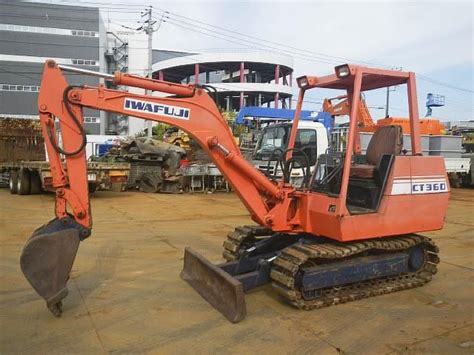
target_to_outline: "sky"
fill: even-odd
[[[445,96],[446,107],[434,108],[434,116],[444,121],[453,121],[474,119],[474,95],[473,74],[474,68],[473,25],[474,2],[470,1],[251,1],[193,1],[99,0],[95,6],[102,6],[104,20],[134,26],[140,18],[140,10],[148,5],[153,6],[153,12],[157,20],[161,20],[164,11],[168,11],[166,20],[154,34],[153,45],[154,49],[167,49],[189,51],[256,50],[282,53],[294,57],[294,78],[301,75],[325,75],[333,72],[335,65],[351,62],[403,69],[416,72],[417,78],[420,115],[424,117],[426,93],[430,92]],[[399,87],[390,92],[390,115],[402,117],[407,115],[406,92],[405,87]],[[386,91],[366,93],[366,100],[375,119],[383,117]],[[321,99],[335,93],[314,89],[306,95],[306,109],[319,109]],[[94,5],[91,0],[76,0],[74,4]],[[223,28],[234,32],[226,32],[235,38],[222,39]],[[71,0],[51,0],[56,3],[72,3]]]

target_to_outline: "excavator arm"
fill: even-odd
[[[121,73],[112,76],[104,75],[116,84],[137,87],[177,95],[173,97],[163,97],[139,95],[98,86],[69,86],[62,71],[76,71],[76,68],[62,67],[49,60],[45,65],[39,98],[39,111],[44,134],[48,137],[46,144],[52,167],[53,185],[56,189],[56,217],[61,218],[66,216],[66,204],[70,205],[75,220],[86,228],[92,227],[87,189],[86,167],[84,146],[85,140],[82,111],[84,107],[122,114],[173,125],[185,131],[197,141],[233,186],[256,222],[263,224],[263,218],[268,211],[268,207],[262,195],[268,198],[277,198],[281,194],[279,188],[269,180],[242,157],[229,128],[213,101],[204,89],[189,85],[184,85],[149,79]],[[53,133],[55,117],[59,119],[64,147],[60,149]],[[65,156],[67,170],[62,168],[61,154]]]
[[[45,63],[38,103],[41,123],[51,168],[53,183],[56,192],[55,219],[36,230],[25,245],[21,258],[22,271],[37,293],[45,299],[48,307],[58,317],[61,313],[61,301],[67,294],[67,282],[80,242],[91,234],[92,220],[88,191],[85,148],[86,138],[82,111],[84,107],[123,114],[172,125],[184,130],[200,144],[233,187],[250,213],[253,220],[262,225],[268,224],[271,219],[267,216],[270,210],[283,199],[282,187],[272,182],[243,158],[224,119],[205,89],[192,85],[182,85],[120,73],[113,75],[103,74],[60,65],[50,60]],[[101,77],[118,85],[131,86],[174,95],[169,97],[148,96],[110,89],[101,86],[70,86],[65,77],[64,72],[77,72]],[[57,125],[62,133],[60,141],[56,136]]]

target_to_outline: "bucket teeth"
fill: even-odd
[[[80,241],[80,231],[69,224],[61,220],[56,220],[35,231],[24,246],[20,259],[21,270],[30,284],[41,297],[45,299],[47,307],[55,316],[59,317],[62,312],[62,300],[68,295],[67,283],[77,252]]]

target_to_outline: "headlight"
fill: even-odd
[[[339,78],[343,78],[349,76],[350,74],[350,69],[348,64],[343,64],[345,65],[342,65],[335,67],[336,76]]]
[[[300,88],[304,88],[308,86],[309,82],[308,83],[308,78],[306,76],[302,76],[302,77],[297,78],[297,83],[299,87]]]

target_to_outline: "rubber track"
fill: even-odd
[[[402,290],[421,286],[430,281],[432,277],[437,271],[436,266],[439,262],[437,245],[429,238],[414,234],[408,236],[366,240],[362,241],[345,243],[337,242],[331,242],[320,244],[298,243],[282,250],[280,255],[274,261],[271,273],[272,284],[276,291],[298,308],[307,310],[329,306]],[[334,261],[369,251],[402,251],[419,244],[425,249],[426,260],[420,271],[402,274],[398,276],[370,280],[347,285],[318,290],[318,297],[310,300],[304,299],[302,292],[297,288],[296,278],[300,269],[305,267]]]
[[[270,236],[274,233],[270,229],[260,226],[246,225],[248,226],[242,226],[236,227],[234,231],[229,233],[226,239],[223,244],[224,247],[223,256],[227,261],[233,261],[240,257],[238,253],[242,246],[249,246],[254,242],[258,241],[259,237]]]

